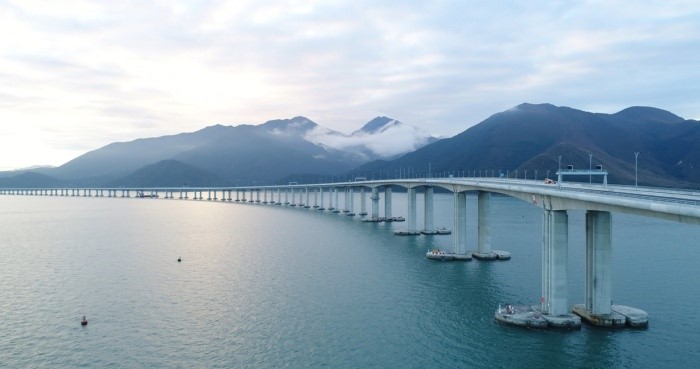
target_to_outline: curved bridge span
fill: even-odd
[[[361,209],[358,215],[364,217],[364,221],[388,221],[405,219],[392,216],[392,189],[401,188],[407,192],[406,229],[401,234],[437,234],[433,221],[433,195],[436,188],[452,192],[454,196],[453,248],[450,253],[462,260],[469,260],[471,256],[483,260],[494,260],[509,253],[491,249],[491,215],[490,196],[494,193],[515,197],[542,209],[542,295],[539,303],[520,317],[510,311],[502,313],[500,307],[496,314],[515,324],[527,325],[540,318],[555,326],[580,327],[580,317],[571,314],[567,299],[568,210],[578,209],[585,210],[586,258],[585,299],[584,304],[574,306],[572,311],[593,324],[607,326],[646,326],[646,312],[621,305],[612,305],[611,277],[612,253],[612,213],[620,212],[691,224],[700,224],[700,192],[687,190],[574,183],[547,184],[540,181],[496,178],[411,178],[406,179],[366,180],[348,182],[262,186],[216,187],[100,188],[0,188],[0,195],[80,196],[156,198],[232,201],[280,205],[355,215],[354,200],[359,191]],[[470,192],[477,192],[477,250],[468,252],[466,242],[466,195]],[[422,193],[424,206],[424,223],[421,230],[417,224],[417,193]],[[384,215],[379,214],[380,193],[384,196]],[[366,211],[366,199],[368,192],[371,203],[371,214]],[[340,210],[340,192],[343,192],[344,210]]]

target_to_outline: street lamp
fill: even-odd
[[[561,160],[562,156],[560,154],[558,157],[558,170],[561,171]]]
[[[634,152],[635,158],[635,187],[639,186],[638,185],[638,169],[638,155],[641,153],[639,152]]]
[[[592,160],[593,154],[591,153],[589,153],[589,184],[592,183],[592,175],[590,173],[592,170]]]

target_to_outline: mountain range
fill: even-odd
[[[291,119],[273,120],[260,125],[210,126],[195,132],[114,143],[84,154],[58,167],[35,169],[0,173],[0,186],[10,187],[35,186],[42,184],[89,186],[161,186],[166,184],[174,186],[195,185],[200,186],[251,183],[272,183],[282,178],[297,174],[312,173],[316,176],[338,176],[359,165],[377,159],[390,159],[414,150],[438,139],[414,127],[386,117],[377,117],[349,135],[325,128],[304,117],[296,117]],[[23,176],[24,173],[36,173],[44,176],[40,182],[37,178]]]
[[[399,168],[410,168],[413,173],[425,174],[430,166],[433,173],[460,171],[485,171],[513,175],[513,171],[519,170],[519,178],[523,178],[527,169],[530,178],[534,179],[536,169],[541,180],[549,169],[551,178],[559,166],[559,156],[563,157],[561,166],[571,165],[579,170],[600,165],[608,171],[610,183],[635,184],[635,152],[640,153],[638,157],[638,179],[640,184],[673,187],[697,187],[700,182],[700,171],[694,168],[700,163],[700,122],[684,119],[664,110],[650,107],[631,107],[614,114],[591,113],[567,107],[560,107],[549,104],[530,104],[526,103],[493,115],[480,123],[451,138],[444,139],[393,160],[372,162],[356,168],[354,173],[388,173],[392,175]]]
[[[583,168],[600,165],[608,171],[610,183],[635,184],[635,153],[638,153],[638,180],[641,185],[700,188],[700,172],[695,168],[700,162],[700,122],[684,119],[667,111],[651,107],[630,107],[614,114],[593,113],[549,104],[531,104],[525,103],[494,115],[453,137],[439,140],[416,128],[387,117],[377,117],[352,134],[345,134],[325,128],[304,117],[269,121],[260,125],[210,126],[195,132],[112,144],[87,153],[59,167],[0,173],[0,187],[120,186],[218,186],[242,184],[285,183],[290,180],[306,181],[340,179],[361,175],[369,178],[402,175],[420,176],[439,173],[476,173],[513,176],[543,179],[548,174],[553,177],[560,164]]]

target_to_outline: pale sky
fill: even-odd
[[[0,170],[45,164],[58,165],[112,142],[195,131],[212,124],[239,125],[302,115],[330,129],[348,133],[382,114],[446,138],[458,133],[494,114],[524,102],[560,105],[609,114],[634,105],[661,107],[687,119],[700,119],[700,1],[459,1],[381,0],[325,1],[168,1],[66,1],[0,0]]]

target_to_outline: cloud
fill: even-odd
[[[700,110],[694,100],[700,84],[700,5],[695,1],[627,4],[613,1],[531,2],[414,1],[410,2],[361,0],[350,2],[318,1],[127,1],[113,2],[73,1],[69,4],[26,0],[0,2],[0,51],[0,119],[39,130],[49,121],[57,128],[42,148],[61,149],[50,145],[73,139],[95,148],[113,141],[196,130],[212,123],[262,122],[275,117],[308,116],[332,129],[349,134],[365,116],[388,115],[407,121],[435,135],[452,136],[494,113],[524,102],[549,102],[594,111],[613,112],[632,105],[658,106],[688,118],[700,118]],[[37,138],[20,135],[25,141]]]
[[[412,151],[427,144],[432,138],[428,133],[410,125],[402,124],[393,120],[396,124],[386,124],[383,129],[371,134],[360,131],[355,132],[351,135],[346,135],[318,126],[308,132],[305,137],[307,141],[337,150],[355,152],[359,155],[363,155],[368,156],[367,153],[371,153],[372,157],[389,158]]]

